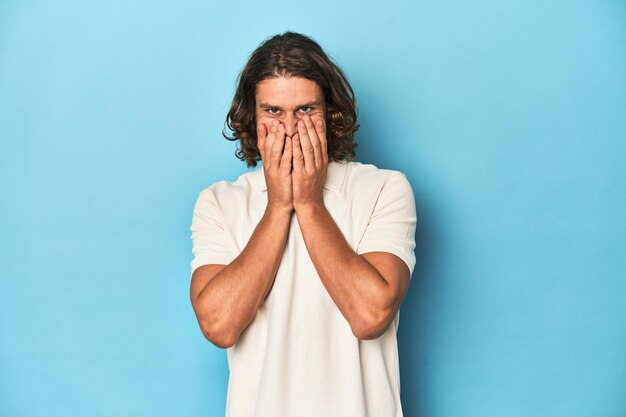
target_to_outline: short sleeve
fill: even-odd
[[[410,184],[404,174],[395,170],[385,181],[380,192],[365,232],[356,250],[357,254],[379,251],[392,253],[402,259],[407,265],[412,276],[416,261],[414,252],[415,246],[416,214],[414,195]]]
[[[222,264],[226,265],[233,261],[236,257],[235,251],[227,232],[214,195],[211,189],[207,188],[200,193],[195,205],[190,229],[191,233],[193,259],[191,262],[191,274],[200,266],[208,264]]]

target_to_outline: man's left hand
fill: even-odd
[[[301,208],[318,205],[323,205],[323,189],[326,179],[328,163],[326,130],[324,121],[320,119],[312,119],[306,114],[298,123],[298,133],[293,136],[293,169],[292,173],[293,193],[293,204],[296,211]]]

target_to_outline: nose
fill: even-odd
[[[288,114],[284,119],[285,129],[286,136],[291,137],[296,133],[297,133],[297,123],[299,119],[298,117],[292,114]]]

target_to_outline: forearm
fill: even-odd
[[[269,293],[282,258],[292,214],[288,210],[273,209],[268,206],[247,244],[241,253],[211,279],[197,296],[195,303],[199,322],[205,333],[213,334],[217,339],[229,341],[224,345],[232,345],[238,338],[241,333],[253,320],[257,311]]]
[[[392,303],[389,297],[388,284],[377,270],[353,250],[348,243],[326,208],[322,205],[308,206],[296,209],[298,220],[308,252],[323,284],[340,311],[349,323],[354,333],[357,337],[368,334],[369,330],[378,326],[385,321]]]

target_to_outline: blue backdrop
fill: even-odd
[[[235,3],[148,1],[1,1],[0,6],[0,385],[0,416],[221,416],[224,412],[228,373],[226,353],[205,340],[197,327],[188,296],[191,249],[189,226],[198,192],[219,179],[234,179],[247,168],[234,157],[235,145],[220,136],[236,78],[251,51],[266,37],[290,29],[313,36],[345,70],[355,89],[359,105],[358,160],[405,172],[413,185],[419,213],[417,267],[401,312],[400,336],[401,389],[405,414],[410,417],[609,417],[626,415],[626,52],[626,4],[622,1],[475,1],[336,2],[325,0],[309,3],[240,1]]]

